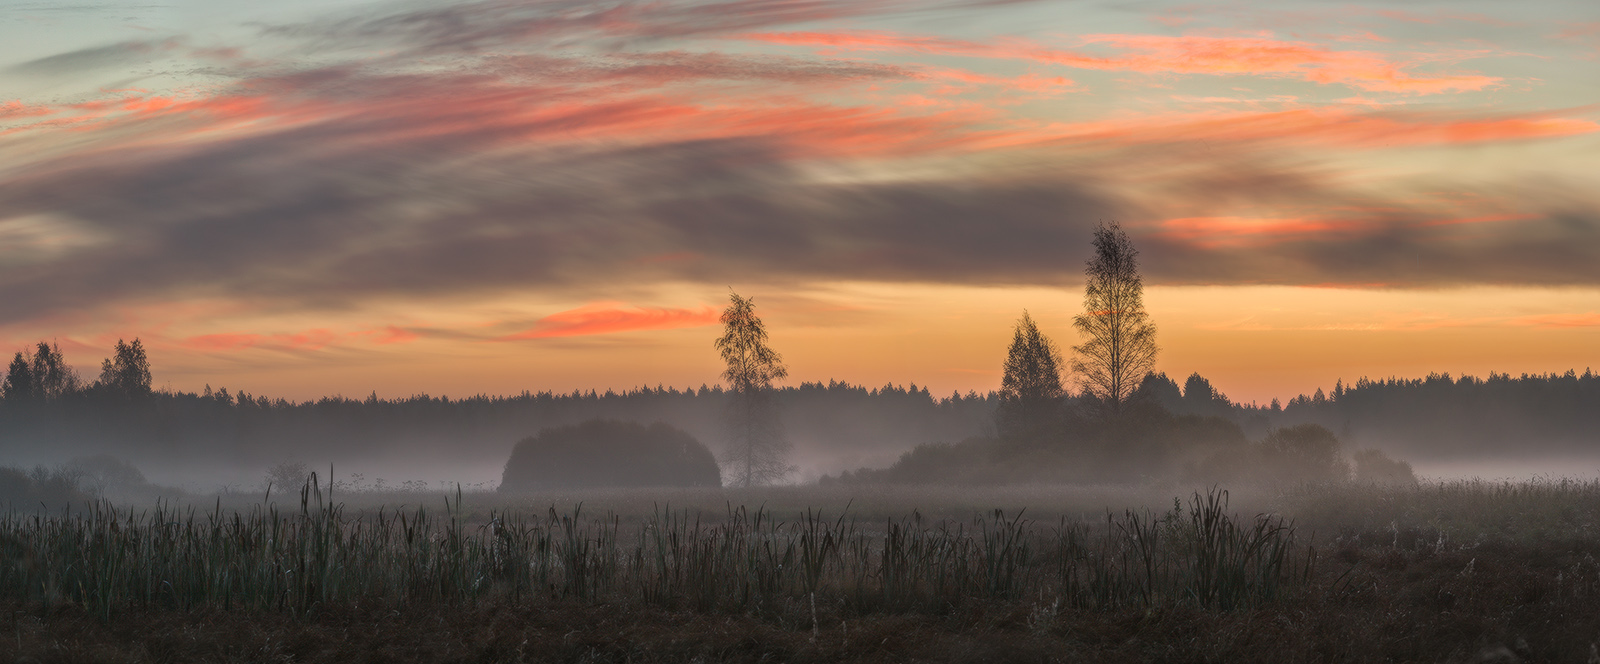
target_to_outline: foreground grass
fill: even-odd
[[[945,614],[907,613],[857,614],[837,604],[818,605],[815,627],[808,604],[794,600],[761,612],[713,614],[633,602],[487,602],[444,610],[426,604],[396,608],[361,605],[329,607],[302,617],[274,611],[129,611],[105,621],[78,606],[6,605],[20,662],[505,662],[532,661],[647,662],[845,661],[1014,662],[1030,661],[1179,662],[1539,662],[1586,662],[1600,630],[1600,602],[1596,598],[1591,553],[1485,545],[1466,552],[1375,545],[1340,549],[1341,567],[1328,567],[1301,593],[1255,609],[1219,611],[1181,605],[1135,609],[1049,609],[1037,599],[973,602]]]
[[[1600,489],[1591,483],[1522,483],[1455,483],[1391,489],[1323,487],[1251,495],[1246,500],[1300,520],[1298,534],[1282,516],[1237,517],[1214,492],[1165,510],[1135,509],[1087,520],[1036,522],[993,512],[954,522],[910,515],[855,521],[803,511],[780,522],[767,510],[690,508],[591,517],[587,508],[532,515],[476,514],[453,496],[451,508],[433,513],[343,510],[308,493],[298,510],[91,512],[71,517],[12,517],[1,529],[33,550],[33,559],[13,555],[0,577],[14,639],[19,656],[38,661],[1380,661],[1587,661],[1600,632],[1600,542],[1588,528],[1600,507]]]

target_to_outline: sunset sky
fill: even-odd
[[[1591,0],[1521,2],[1251,3],[822,0],[373,2],[198,0],[66,3],[0,0],[0,351],[50,338],[90,378],[117,338],[144,339],[159,387],[188,391],[208,385],[282,397],[448,395],[715,383],[720,367],[711,343],[730,288],[754,299],[791,379],[928,385],[936,394],[996,389],[1011,326],[1026,308],[1063,348],[1072,345],[1092,227],[1117,220],[1140,248],[1148,311],[1160,329],[1158,369],[1179,378],[1198,370],[1235,400],[1267,402],[1362,377],[1600,369],[1600,5]]]

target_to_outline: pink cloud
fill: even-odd
[[[1008,143],[1071,142],[1163,143],[1208,140],[1239,141],[1282,140],[1324,144],[1347,148],[1377,148],[1403,146],[1466,144],[1551,138],[1600,132],[1600,122],[1553,113],[1488,117],[1464,117],[1422,112],[1359,113],[1347,107],[1337,106],[1266,112],[1214,112],[1178,113],[1075,123],[1061,123],[1037,127],[1030,131],[997,134],[986,138],[993,147]]]
[[[343,122],[352,125],[351,142],[370,139],[361,132],[381,133],[382,140],[420,140],[460,134],[475,140],[497,140],[509,146],[602,140],[632,143],[696,140],[758,136],[782,140],[798,154],[881,155],[914,153],[947,148],[964,141],[971,125],[995,115],[992,111],[970,107],[915,114],[893,107],[831,105],[785,96],[706,97],[702,95],[643,94],[622,89],[590,90],[582,86],[552,87],[534,84],[517,84],[483,76],[451,79],[352,81],[377,87],[366,95],[347,95],[329,101],[316,89],[300,89],[297,81],[258,81],[226,95],[196,99],[133,95],[76,104],[67,108],[77,116],[15,128],[10,131],[62,128],[90,131],[145,127],[169,143],[185,138],[225,137],[229,132],[265,132],[316,123]],[[984,80],[1024,89],[1071,83],[1062,79]],[[429,88],[433,94],[398,94],[386,86],[404,84],[411,89]]]
[[[0,103],[0,120],[19,118],[37,117],[50,114],[55,112],[47,107],[23,105],[20,101],[13,101]]]
[[[1411,74],[1405,64],[1373,52],[1335,50],[1311,43],[1259,37],[1234,37],[1101,34],[1083,36],[1084,43],[1109,46],[1125,53],[1113,56],[1098,56],[1075,51],[1044,47],[1026,40],[1010,39],[989,43],[871,31],[751,33],[741,38],[770,43],[849,50],[907,51],[957,56],[1027,60],[1082,69],[1212,75],[1260,75],[1299,79],[1325,84],[1343,84],[1370,91],[1434,94],[1450,91],[1480,91],[1503,80],[1474,73],[1450,74]]]
[[[620,308],[614,303],[596,303],[575,309],[556,313],[539,320],[532,329],[503,337],[499,340],[521,340],[609,334],[620,332],[698,327],[715,324],[718,320],[718,312],[708,305],[697,309],[675,309],[642,307]]]

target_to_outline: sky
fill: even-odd
[[[731,290],[753,298],[794,383],[822,380],[925,385],[938,394],[996,389],[1012,326],[1025,310],[1069,353],[1095,224],[1118,222],[1139,249],[1148,312],[1160,331],[1158,369],[1180,379],[1198,370],[1234,400],[1265,402],[1364,377],[1600,369],[1600,5],[1588,0],[1237,4],[996,0],[306,1],[0,2],[0,351],[50,339],[91,379],[117,339],[139,337],[149,350],[157,387],[196,392],[208,385],[279,397],[501,394],[717,383],[716,318]]]

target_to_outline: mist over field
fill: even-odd
[[[206,394],[154,392],[135,405],[87,392],[36,404],[15,400],[0,404],[8,466],[56,466],[80,457],[108,454],[133,464],[151,482],[198,494],[259,491],[267,469],[284,462],[299,462],[326,477],[331,464],[334,480],[397,487],[410,480],[437,489],[458,483],[478,490],[496,488],[515,442],[547,429],[599,418],[677,426],[713,450],[723,450],[731,436],[725,416],[732,395],[720,385],[693,389],[637,388],[621,392],[524,395],[459,399],[421,396],[397,400],[327,398],[297,403],[223,391]],[[1323,425],[1337,437],[1345,453],[1374,448],[1411,463],[1417,475],[1436,479],[1564,477],[1593,477],[1600,469],[1594,436],[1600,415],[1592,406],[1598,380],[1587,373],[1543,376],[1367,381],[1289,399],[1288,405],[1235,404],[1202,377],[1192,375],[1183,386],[1161,373],[1145,381],[1140,398],[1173,415],[1212,418],[1244,438],[1259,439],[1273,429],[1308,423]],[[793,467],[778,483],[806,484],[847,471],[888,468],[919,446],[947,445],[997,437],[997,392],[937,395],[915,385],[868,388],[835,382],[784,387],[774,392]],[[1146,471],[1122,469],[1102,476],[1116,481],[1143,482],[1162,478],[1153,457]],[[1084,433],[1068,434],[1058,446],[1090,445]],[[1019,475],[1010,482],[1035,483],[1049,479]],[[982,481],[987,484],[1008,482],[1003,474]]]

